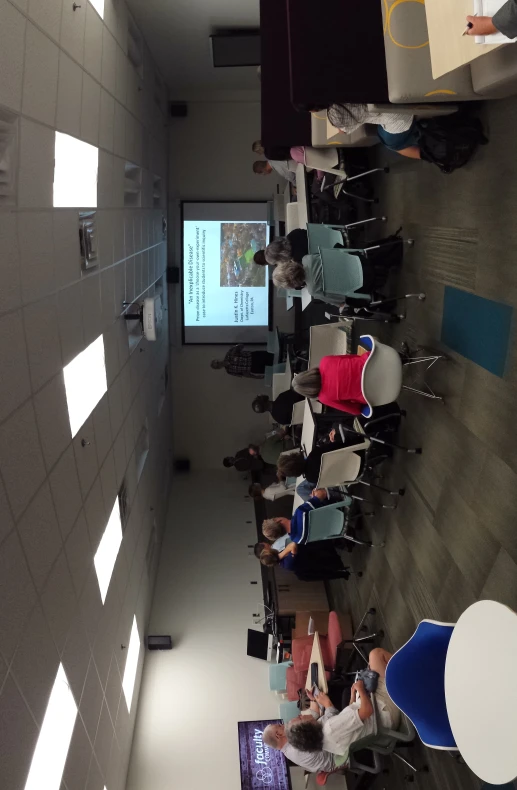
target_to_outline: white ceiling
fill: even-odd
[[[259,87],[255,67],[215,69],[212,64],[209,37],[216,28],[241,27],[257,27],[259,23],[259,0],[128,0],[128,4],[143,32],[154,59],[161,71],[171,91],[171,98],[188,99],[198,91],[255,90]]]

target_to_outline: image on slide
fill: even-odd
[[[260,249],[264,249],[267,243],[266,236],[267,223],[263,222],[236,222],[234,223],[221,223],[221,244],[220,283],[221,287],[260,287],[266,284],[266,267],[256,265],[253,261],[254,254]]]

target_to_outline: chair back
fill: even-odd
[[[342,296],[357,296],[355,292],[363,286],[363,268],[360,256],[356,253],[352,253],[344,249],[334,249],[320,248],[320,253],[322,268],[324,293],[329,295]],[[369,300],[369,295],[364,294],[365,298]]]
[[[363,335],[360,339],[360,344],[370,352],[369,356],[363,368],[362,375],[362,391],[366,404],[362,410],[363,416],[371,417],[374,407],[388,404],[397,400],[402,387],[402,362],[397,352],[391,347],[381,343],[370,335]]]
[[[348,353],[348,329],[345,325],[337,323],[327,323],[322,325],[313,325],[310,330],[309,368],[315,367],[319,366],[322,358],[328,355],[343,355]]]
[[[343,237],[342,232],[327,225],[308,223],[307,227],[309,250],[310,254],[317,254],[320,248],[330,249],[334,248],[336,244],[343,244]]]
[[[318,488],[326,488],[340,485],[355,481],[359,473],[361,465],[361,458],[357,453],[368,448],[370,444],[369,439],[363,442],[349,447],[342,448],[324,453],[321,457],[320,470],[317,485]]]
[[[449,722],[446,705],[444,681],[446,654],[454,625],[424,620],[418,626],[412,637],[389,661],[386,673],[386,686],[391,699],[412,722],[422,742],[429,747],[440,749],[455,749],[456,745]]]
[[[308,532],[307,543],[330,539],[335,539],[341,537],[344,523],[344,514],[338,507],[346,506],[346,500],[312,510],[307,515],[307,530]]]
[[[269,664],[269,687],[271,691],[277,691],[281,692],[285,691],[287,687],[286,678],[287,669],[292,663],[288,661],[277,664]]]
[[[298,716],[300,712],[297,701],[286,702],[280,703],[279,708],[279,718],[285,723]]]

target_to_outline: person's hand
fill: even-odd
[[[315,699],[314,695],[313,695],[312,691],[306,688],[305,690],[308,698],[309,700],[314,701]]]
[[[492,21],[492,18],[487,16],[466,16],[467,22],[471,22],[472,26],[468,31],[466,35],[472,36],[476,36],[490,35],[498,32]]]
[[[335,441],[336,431],[335,429],[332,429],[329,434],[329,438],[330,442],[334,442]]]
[[[320,692],[317,698],[317,702],[322,706],[326,708],[330,707],[334,707],[329,697],[326,693],[320,691]]]
[[[323,500],[327,498],[327,493],[326,489],[319,488],[315,488],[312,492],[312,496],[316,497],[321,500]]]

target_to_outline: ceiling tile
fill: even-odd
[[[65,646],[66,639],[74,614],[77,610],[77,602],[74,587],[71,579],[64,549],[56,560],[41,596],[42,605],[57,648],[61,654]]]
[[[75,522],[82,504],[82,499],[74,452],[71,444],[61,457],[49,476],[50,484],[63,539],[67,537]]]
[[[60,372],[34,396],[34,403],[42,449],[47,469],[51,469],[71,442],[71,433],[63,374]]]
[[[38,730],[16,685],[12,676],[8,676],[0,696],[0,731],[2,735],[2,747],[0,751],[0,787],[11,790],[23,790],[28,773],[28,769],[32,758],[38,735]]]
[[[81,614],[77,613],[74,617],[68,633],[66,642],[62,657],[62,662],[73,694],[78,707],[82,696],[91,655],[89,643]]]
[[[89,665],[80,705],[80,712],[87,732],[92,743],[96,741],[95,740],[103,702],[103,693],[94,662],[92,658]]]
[[[57,310],[57,298],[53,295],[24,308],[24,320],[30,371],[33,390],[37,391],[54,376],[62,371],[62,360]]]
[[[26,564],[19,538],[15,531],[2,544],[0,552],[0,599],[2,603],[0,610],[0,649],[5,659],[9,663],[20,638],[27,619],[36,601],[36,592]]]
[[[10,382],[11,386],[1,386],[0,391],[0,421],[2,421],[28,398],[31,392],[28,362],[21,310],[0,317],[0,369],[5,380]],[[0,263],[0,273],[2,268]]]
[[[79,715],[76,720],[75,726],[63,774],[63,779],[66,784],[67,790],[84,790],[88,775],[91,757],[92,757],[92,748],[82,721]]]
[[[93,420],[90,416],[85,422],[73,440],[73,444],[80,485],[83,499],[86,499],[98,473],[98,464]]]
[[[103,704],[95,742],[94,749],[101,771],[105,779],[107,775],[112,742],[114,735],[114,730],[105,701]]]
[[[62,548],[62,540],[49,485],[45,482],[39,490],[20,520],[17,527],[31,573],[38,592],[41,592],[51,570],[53,564]]]
[[[66,541],[65,548],[70,572],[77,596],[80,597],[90,571],[93,567],[93,553],[90,541],[86,519],[83,511],[81,510],[75,524]]]

